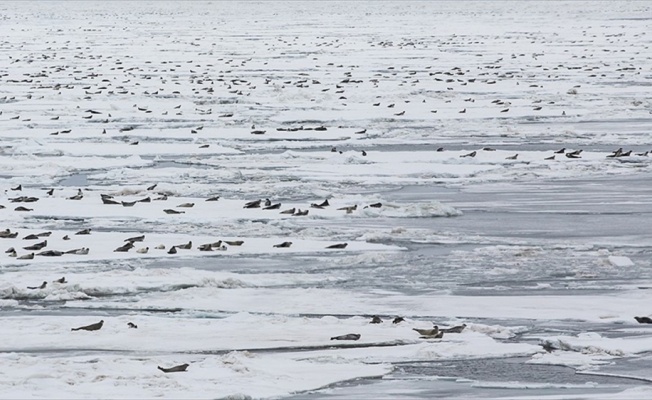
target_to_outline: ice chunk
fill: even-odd
[[[634,266],[634,264],[628,257],[624,256],[609,256],[608,259],[609,263],[616,267],[629,267]]]

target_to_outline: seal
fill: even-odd
[[[78,191],[77,195],[72,196],[67,199],[74,200],[81,200],[83,197],[83,193],[81,189],[78,189]]]
[[[34,258],[34,254],[33,252],[19,257],[17,257],[17,259],[22,260],[30,260]]]
[[[289,248],[292,244],[292,242],[287,241],[279,244],[273,245],[274,248]]]
[[[433,337],[437,335],[438,335],[439,331],[438,326],[435,326],[431,329],[422,329],[414,328],[412,329],[420,334],[420,335],[428,337]]]
[[[322,202],[323,203],[318,204],[314,203],[311,203],[310,207],[313,208],[322,209],[330,205],[330,204],[327,199]]]
[[[129,328],[133,329],[137,329],[138,328],[137,325],[133,324],[135,323],[129,322],[127,323],[129,324],[127,324]]]
[[[296,209],[294,208],[290,208],[292,209],[285,210],[280,212],[280,214],[294,214]]]
[[[383,322],[381,318],[377,316],[373,316],[371,322],[370,320],[370,324],[378,324]]]
[[[40,250],[45,247],[47,246],[47,240],[43,240],[45,241],[29,246],[25,247],[23,247],[23,249],[28,250]]]
[[[552,342],[547,340],[540,343],[539,344],[546,352],[551,353],[555,350],[558,350],[558,348],[554,346]]]
[[[133,243],[129,242],[115,249],[114,252],[127,252],[134,247]]]
[[[0,238],[15,238],[18,236],[18,232],[11,232],[10,229],[5,229],[4,231],[0,231]]]
[[[124,242],[132,242],[132,243],[136,242],[140,242],[144,241],[145,237],[145,235],[140,235],[142,236],[131,237],[124,240]]]
[[[278,203],[274,204],[263,207],[263,210],[273,210],[280,209],[281,205],[281,203]]]
[[[239,241],[224,241],[227,245],[234,246],[240,246],[245,242],[241,240],[237,240]]]
[[[90,331],[96,331],[101,329],[103,325],[104,321],[102,319],[100,322],[76,328],[73,328],[70,330],[75,331],[83,330]]]
[[[47,251],[40,252],[37,254],[35,255],[43,256],[54,257],[58,256],[62,256],[64,253],[60,251],[56,250],[45,250]]]
[[[349,214],[353,212],[353,211],[357,209],[357,205],[352,205],[354,206],[349,206],[336,209],[339,210],[345,210],[347,214]]]
[[[176,248],[177,247],[173,246],[168,250],[167,254],[176,254],[177,252]]]
[[[516,154],[515,155],[506,157],[505,159],[510,160],[516,160],[518,156],[518,153]]]
[[[356,341],[360,339],[361,335],[359,334],[345,334],[347,335],[343,335],[332,337],[331,336],[330,340],[352,340]]]
[[[441,327],[440,332],[449,333],[461,333],[467,325],[465,324],[461,324],[463,325],[454,326],[450,328],[442,328]]]
[[[246,205],[242,208],[260,208],[260,207],[262,200],[258,199],[260,200],[251,201],[245,204]]]
[[[75,233],[75,235],[90,235],[91,231],[91,229],[89,228],[85,229],[84,229]]]
[[[8,199],[13,203],[22,202],[31,203],[35,202],[39,200],[40,199],[36,197],[24,196],[19,196],[21,197],[12,198]]]
[[[62,277],[62,278],[55,280],[54,282],[62,284],[67,283],[66,279],[64,278],[66,277]]]
[[[177,206],[179,208],[190,208],[194,207],[194,203],[183,203]]]
[[[145,247],[141,248],[138,248],[136,252],[140,254],[146,254],[148,252],[149,248],[150,247]]]
[[[404,322],[405,321],[403,317],[397,316],[397,318],[396,316],[392,322],[393,324],[397,324],[401,322]]]
[[[652,324],[652,318],[648,317],[640,317],[636,316],[638,317],[634,317],[638,323],[643,324],[643,323],[648,324]]]
[[[11,229],[6,229],[2,231],[0,231],[0,238],[8,238],[17,237],[17,233],[16,232],[16,236],[10,236],[14,234],[9,230]]]
[[[175,247],[179,249],[183,249],[187,250],[192,248],[192,241],[190,241],[186,244],[182,244],[174,246]]]
[[[178,365],[170,368],[164,368],[160,366],[156,367],[160,370],[165,373],[181,372],[185,372],[190,364],[185,363],[185,364]]]
[[[298,209],[295,214],[292,215],[295,216],[304,216],[308,215],[309,211],[308,209],[307,209],[303,211],[299,209]]]
[[[164,209],[163,211],[167,214],[181,214],[186,213],[183,211],[178,211],[171,209]]]
[[[461,158],[468,157],[472,158],[476,156],[477,152],[475,151],[473,151],[467,154],[461,155],[460,156]]]
[[[89,254],[89,248],[83,247],[81,248],[75,249],[64,252],[64,254],[85,255]]]
[[[27,288],[32,290],[37,289],[45,289],[47,285],[47,283],[45,280],[40,286],[32,287],[27,287]]]
[[[201,251],[213,251],[212,244],[208,243],[209,244],[203,244],[199,246],[198,245],[198,250]]]
[[[326,249],[343,249],[347,247],[348,243],[337,243],[339,244],[334,244],[326,247]]]

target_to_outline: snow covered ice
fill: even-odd
[[[0,309],[3,324],[0,334],[0,398],[245,398],[348,399],[464,397],[505,398],[649,398],[652,326],[633,319],[652,315],[652,217],[652,138],[651,5],[645,2],[318,2],[310,1],[222,2],[55,2],[5,2],[0,5],[3,37],[0,41],[0,243]],[[436,338],[413,331],[464,325],[463,331]],[[164,373],[164,369],[189,364],[186,371]],[[70,330],[95,324],[98,330]]]

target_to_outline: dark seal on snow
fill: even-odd
[[[104,321],[102,319],[100,322],[76,328],[73,328],[70,330],[75,331],[83,330],[90,331],[96,331],[101,329],[103,325]]]
[[[332,337],[331,336],[330,340],[352,340],[356,341],[360,339],[361,335],[359,334],[345,334],[347,335],[343,335]]]
[[[185,364],[178,365],[170,368],[165,368],[158,366],[159,367],[157,368],[165,373],[180,372],[185,372],[190,364],[185,363]]]

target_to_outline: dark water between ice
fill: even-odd
[[[507,183],[496,187],[489,184],[467,188],[418,186],[385,193],[384,198],[393,201],[425,201],[435,199],[460,209],[465,215],[452,218],[414,219],[400,222],[402,226],[432,229],[461,236],[481,236],[488,243],[410,244],[403,265],[393,265],[391,281],[384,275],[371,280],[365,272],[349,271],[351,280],[344,283],[353,288],[357,285],[400,291],[415,295],[421,291],[446,288],[459,295],[490,295],[567,294],[580,295],[616,292],[619,285],[651,280],[650,263],[652,235],[648,225],[652,220],[652,186],[645,184],[652,177],[637,175],[599,178],[588,180],[566,179],[542,181],[534,183]],[[578,374],[570,367],[526,364],[527,358],[492,358],[487,359],[398,363],[391,375],[382,379],[363,379],[339,384],[313,392],[296,395],[293,399],[464,398],[490,398],[551,395],[582,395],[588,398],[599,393],[614,393],[646,383],[634,378],[644,376],[647,368],[639,358],[623,358],[599,369],[624,377]],[[501,258],[476,260],[467,256],[455,257],[458,252],[464,253],[492,244],[536,246],[545,249],[545,259],[522,263],[519,272],[508,277],[482,274],[482,268],[506,262]],[[529,326],[529,331],[511,341],[526,341],[528,333],[543,333],[561,330],[570,336],[589,331],[612,337],[624,336],[617,325],[571,321],[545,322],[510,320],[485,320],[481,323]],[[594,270],[593,276],[579,277],[572,265],[590,264],[595,255],[591,253],[597,247],[617,252],[624,251],[637,266],[629,269]],[[546,289],[536,288],[541,282],[549,285]],[[568,244],[568,248],[557,247],[561,243]],[[411,268],[406,265],[418,265],[422,268]],[[438,265],[434,270],[427,265]],[[418,285],[429,281],[431,285]]]
[[[569,367],[526,364],[524,358],[509,358],[499,359],[491,358],[474,360],[456,360],[437,362],[405,363],[399,364],[391,375],[382,379],[362,379],[335,385],[318,391],[296,395],[291,399],[359,399],[396,398],[413,399],[436,398],[490,398],[556,395],[584,395],[589,396],[601,393],[616,393],[626,388],[640,385],[640,381],[624,378],[576,374],[574,370]]]

